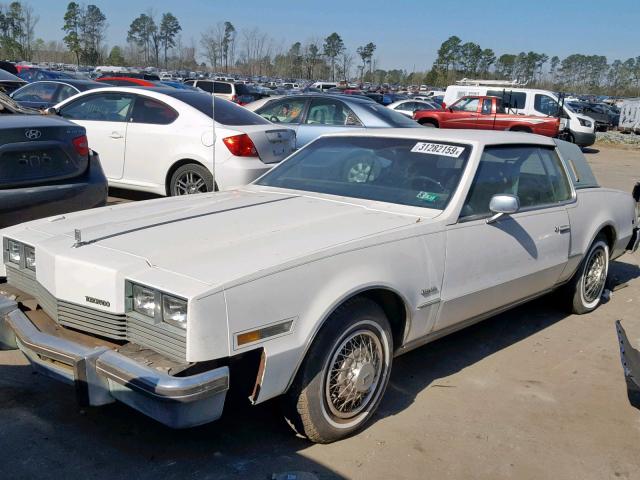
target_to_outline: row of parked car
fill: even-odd
[[[297,113],[285,112],[283,104],[268,113],[273,122],[230,102],[201,92],[114,87],[77,94],[54,108],[57,115],[14,115],[3,119],[9,141],[0,147],[0,187],[0,196],[21,190],[24,197],[39,194],[44,175],[49,182],[40,204],[53,206],[73,195],[66,187],[102,174],[96,156],[90,153],[91,132],[121,149],[120,162],[103,161],[111,181],[169,192],[164,185],[136,177],[157,169],[165,180],[164,150],[179,151],[182,142],[196,140],[208,154],[229,150],[216,167],[244,172],[253,165],[261,172],[277,165],[252,184],[230,191],[152,200],[53,216],[0,230],[3,253],[0,290],[0,348],[19,348],[38,372],[73,385],[81,405],[97,406],[119,401],[172,428],[187,428],[218,420],[231,396],[258,404],[279,397],[289,425],[313,442],[329,443],[356,433],[366,427],[382,402],[397,356],[543,294],[556,290],[569,312],[585,315],[600,306],[611,260],[638,248],[638,186],[632,194],[600,187],[579,147],[559,139],[527,133],[423,128],[399,113],[369,101],[312,94],[297,106]],[[294,130],[282,125],[294,115],[303,141],[306,127],[323,133],[326,125],[342,126],[341,132],[321,136],[279,163],[293,148]],[[181,194],[199,191],[190,162],[174,171]],[[359,120],[378,122],[397,118],[414,128],[366,128]],[[155,136],[142,144],[142,131]],[[87,196],[82,209],[93,205]],[[209,127],[216,121],[217,136]]]
[[[548,105],[536,115],[522,115],[529,98],[538,111],[542,103],[555,101],[541,92],[506,92],[484,92],[494,96],[484,97],[469,95],[446,104],[445,99],[454,98],[461,93],[450,86],[440,100],[434,96],[402,98],[385,107],[369,96],[353,89],[334,93],[299,92],[294,94],[268,96],[240,107],[241,89],[247,85],[213,80],[197,80],[172,86],[141,78],[131,78],[117,75],[93,80],[66,79],[35,81],[13,91],[5,109],[31,108],[30,119],[40,111],[72,122],[84,128],[90,149],[98,153],[104,174],[110,186],[148,192],[160,195],[180,195],[228,189],[247,184],[259,177],[288,155],[321,135],[336,132],[358,132],[382,128],[414,128],[417,120],[421,125],[445,128],[516,130],[556,137],[561,130],[561,120],[553,116]],[[33,164],[40,164],[50,157],[39,150],[50,148],[42,143],[49,135],[30,139],[33,145],[22,145],[23,153],[13,155],[21,161],[28,157]],[[582,133],[577,139],[567,127],[562,138],[584,145],[593,142]],[[50,204],[39,206],[31,215],[51,214]],[[42,133],[44,119],[34,119],[34,129]],[[70,209],[82,204],[89,205],[80,195]],[[60,181],[54,176],[49,181]]]

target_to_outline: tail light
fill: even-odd
[[[231,153],[236,156],[243,157],[258,157],[258,154],[254,144],[250,137],[246,134],[242,134],[224,138],[223,141]]]
[[[77,137],[72,140],[73,145],[77,153],[82,156],[88,156],[89,152],[88,140],[85,134],[84,136]]]
[[[233,96],[232,94],[231,100],[232,102],[237,103],[238,101],[238,96],[234,94]]]

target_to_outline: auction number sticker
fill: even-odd
[[[461,155],[464,150],[464,147],[433,143],[422,142],[418,142],[411,150],[411,152],[440,155],[445,156],[457,158]]]

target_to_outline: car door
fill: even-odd
[[[494,110],[493,99],[491,98],[482,98],[479,113],[474,126],[475,129],[493,129],[500,130],[508,128],[508,125],[503,116],[496,115]]]
[[[575,196],[563,165],[554,149],[537,146],[486,146],[458,220],[447,228],[445,274],[441,295],[441,307],[435,329],[443,329],[467,320],[494,313],[552,288],[558,281],[568,260],[570,241],[570,226],[566,205],[574,201]],[[488,207],[492,196],[501,193],[517,195],[520,201],[520,210],[515,214],[503,216],[490,224],[486,221],[491,215]]]
[[[301,98],[288,98],[276,101],[269,102],[264,106],[256,110],[256,113],[266,119],[276,124],[285,126],[294,130],[297,132],[301,123],[306,107],[308,100],[303,97]],[[295,146],[299,148],[300,144]]]
[[[75,95],[80,92],[76,88],[66,84],[60,84],[60,88],[58,90],[56,94],[55,103],[56,104],[60,103],[69,98]]]
[[[133,94],[113,92],[104,92],[85,95],[62,106],[59,110],[60,115],[86,128],[90,148],[99,154],[105,175],[110,179],[119,179],[123,176],[127,128],[128,121],[134,98]]]
[[[407,116],[411,118],[413,118],[414,111],[416,108],[416,103],[411,101],[407,101],[400,104],[395,107],[394,110]]]
[[[343,101],[333,98],[314,97],[311,100],[302,121],[297,130],[297,140],[296,147],[300,148],[321,135],[328,133],[339,132],[345,132],[362,129],[365,127],[352,110]]]
[[[469,129],[476,128],[476,122],[479,115],[478,110],[480,106],[480,99],[476,97],[472,97],[470,98],[463,98],[449,108],[449,113],[443,115],[440,124],[441,129],[442,128]]]
[[[42,81],[27,85],[14,93],[12,97],[20,106],[36,109],[45,109],[55,104],[56,95],[59,88],[59,83]]]
[[[235,96],[233,90],[233,84],[226,82],[213,82],[213,91],[214,95],[227,100],[231,101],[235,101]]]
[[[145,184],[164,185],[171,158],[171,154],[175,147],[175,137],[172,137],[172,125],[179,116],[177,111],[162,101],[142,95],[136,95],[133,108],[127,128],[124,170],[123,180],[139,184]]]

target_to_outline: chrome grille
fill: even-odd
[[[163,329],[161,331],[154,325],[132,317],[127,317],[127,338],[132,342],[166,354],[172,358],[183,360],[186,358],[186,350],[185,337],[173,332]]]
[[[72,328],[97,335],[120,340],[127,340],[127,320],[125,315],[121,315],[108,313],[62,301],[58,301],[57,320],[60,325]]]
[[[20,269],[7,265],[7,280],[10,285],[34,297],[42,309],[60,325],[91,334],[116,340],[124,340],[155,351],[172,359],[184,361],[186,357],[186,340],[185,336],[162,327],[124,314],[115,314],[98,310],[57,299],[36,281],[34,273],[28,270]]]

